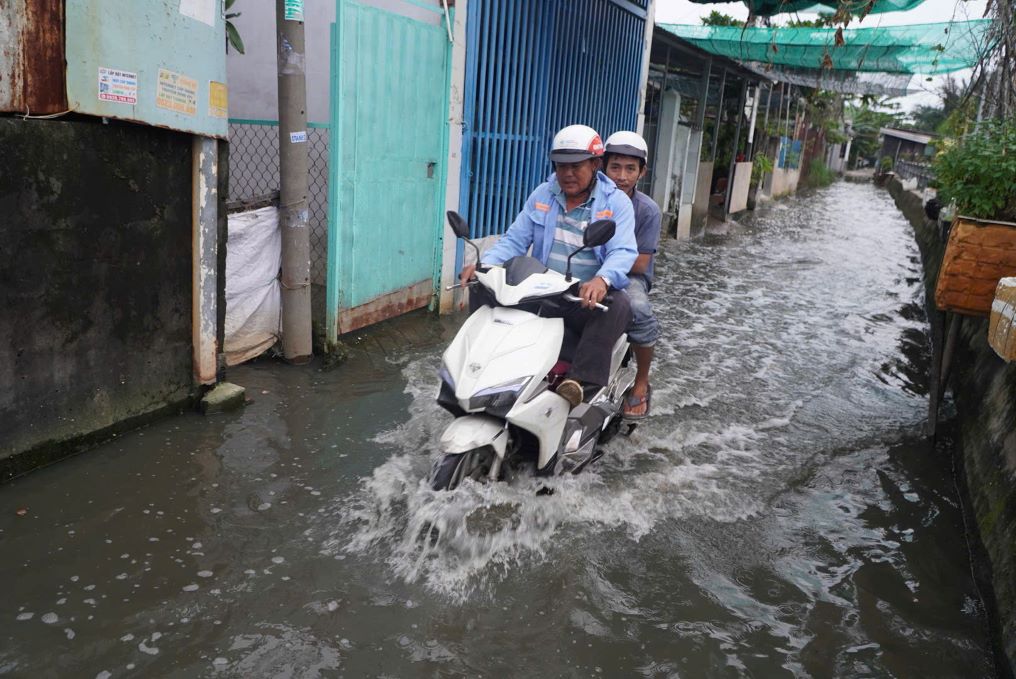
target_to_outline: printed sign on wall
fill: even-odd
[[[214,81],[209,81],[209,108],[208,112],[211,117],[220,118],[227,118],[228,114],[228,90],[226,84]]]
[[[195,115],[197,108],[197,81],[185,75],[164,69],[160,69],[159,72],[156,99],[157,106],[191,116]]]
[[[103,67],[98,68],[98,100],[134,105],[137,105],[138,79],[136,73]]]

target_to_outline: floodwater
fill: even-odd
[[[659,256],[654,300],[665,331],[655,367],[653,415],[583,475],[551,481],[553,495],[537,497],[533,479],[434,493],[423,483],[447,416],[433,403],[439,354],[460,320],[414,315],[365,334],[349,363],[334,370],[261,362],[229,372],[254,400],[242,412],[205,418],[192,414],[170,418],[0,488],[0,673],[14,676],[311,677],[511,676],[516,677],[992,677],[994,667],[970,564],[947,451],[923,437],[927,345],[918,253],[909,228],[886,194],[869,185],[842,184],[770,205],[750,219],[689,243],[666,242]],[[419,538],[427,525],[440,529],[437,541]]]

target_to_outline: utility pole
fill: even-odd
[[[310,264],[308,192],[308,170],[304,21],[302,0],[276,0],[279,132],[280,200],[280,224],[282,236],[282,338],[284,359],[291,363],[300,364],[308,362],[312,356]]]

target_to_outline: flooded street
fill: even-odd
[[[814,195],[790,198],[758,210],[751,220],[691,242],[664,242],[653,298],[664,329],[653,374],[653,414],[582,476],[551,480],[553,495],[537,497],[535,479],[432,493],[424,482],[448,416],[434,401],[440,353],[461,320],[412,315],[366,335],[348,363],[334,370],[288,367],[267,360],[229,371],[230,380],[246,387],[252,403],[241,412],[206,418],[193,414],[170,418],[0,488],[0,673],[13,676],[306,677],[516,676],[521,677],[985,677],[994,672],[946,451],[923,436],[927,347],[920,262],[910,227],[884,191],[842,181]]]

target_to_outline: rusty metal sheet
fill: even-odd
[[[136,2],[117,0],[66,0],[66,24],[73,28],[66,34],[67,96],[69,107],[79,113],[133,121],[205,136],[224,138],[228,135],[225,45],[225,23],[219,0],[147,0]]]
[[[434,292],[433,281],[428,279],[405,288],[383,295],[356,307],[340,311],[338,318],[338,334],[344,334],[405,313],[426,306],[429,302]]]
[[[43,115],[57,113],[67,110],[64,74],[64,0],[0,0],[0,111],[22,113],[28,115]]]

